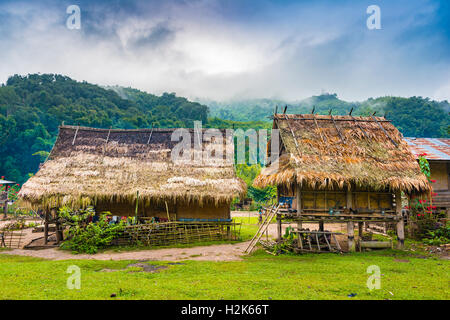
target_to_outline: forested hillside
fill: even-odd
[[[403,98],[399,97],[380,97],[375,99],[371,98],[362,102],[347,102],[339,99],[336,94],[324,94],[306,99],[297,102],[289,102],[277,100],[262,99],[224,102],[219,103],[215,102],[204,101],[210,108],[211,115],[219,118],[236,121],[261,121],[270,122],[270,116],[278,105],[278,112],[282,112],[283,106],[288,105],[287,113],[310,113],[314,107],[317,114],[328,114],[330,109],[334,115],[345,115],[353,108],[353,115],[360,115],[367,116],[377,111],[377,115],[384,115],[393,122],[405,136],[426,137],[447,137],[450,123],[450,104],[446,101],[439,102],[420,97]]]

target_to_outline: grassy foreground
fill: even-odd
[[[260,251],[242,261],[224,262],[198,261],[184,261],[180,264],[171,264],[167,262],[146,262],[149,264],[166,267],[153,272],[143,272],[141,267],[126,267],[134,261],[103,261],[87,260],[53,261],[0,254],[0,299],[249,299],[450,299],[450,261],[408,255],[407,253],[391,250],[374,252],[339,255],[335,254],[312,254],[300,256],[279,256],[275,257]],[[381,289],[369,291],[366,284],[369,275],[366,271],[369,265],[378,265],[381,270]],[[72,265],[77,265],[81,270],[81,290],[67,289],[66,282],[68,277],[67,268]],[[353,298],[346,297],[352,293],[357,293]],[[111,298],[112,293],[117,297]]]

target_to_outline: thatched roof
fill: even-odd
[[[280,134],[282,149],[278,169],[266,168],[255,181],[255,185],[261,187],[271,184],[276,185],[293,185],[297,183],[310,188],[329,189],[343,189],[351,186],[379,190],[403,191],[407,193],[421,193],[430,191],[430,185],[426,177],[422,174],[418,165],[406,142],[402,139],[402,135],[389,121],[382,117],[363,117],[316,115],[311,114],[295,115],[275,114],[273,127],[280,129]]]
[[[170,201],[190,203],[195,202],[201,204],[209,201],[217,204],[231,201],[234,196],[241,195],[246,191],[245,183],[235,175],[232,159],[219,161],[210,160],[197,163],[189,160],[181,163],[172,162],[171,153],[177,141],[172,142],[171,137],[174,129],[111,130],[69,126],[61,126],[54,146],[47,160],[35,175],[26,182],[19,193],[19,197],[27,204],[49,208],[64,205],[79,207],[94,203],[98,200],[115,201],[135,203],[138,190],[140,200],[148,203]],[[223,133],[223,149],[233,154],[233,143],[226,140]],[[202,150],[213,147],[211,143],[221,142],[213,139],[213,142],[202,142]],[[191,134],[193,144],[193,129],[189,129]]]

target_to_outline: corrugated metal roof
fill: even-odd
[[[425,153],[427,159],[432,160],[450,160],[450,138],[418,138],[408,137],[404,139],[408,144],[412,152],[417,158],[419,154]]]

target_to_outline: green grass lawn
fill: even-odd
[[[224,262],[200,261],[184,261],[180,264],[170,264],[166,262],[147,262],[150,264],[167,267],[152,273],[141,272],[139,267],[126,268],[132,261],[103,261],[87,260],[53,261],[18,256],[0,255],[0,299],[250,299],[443,299],[449,299],[450,269],[449,261],[392,250],[374,252],[345,254],[312,254],[297,256],[272,256],[260,250],[242,261]],[[378,265],[381,270],[381,289],[371,291],[365,286],[369,275],[366,271],[369,265]],[[69,275],[65,272],[70,265],[77,265],[81,270],[81,290],[67,289],[66,282]],[[350,298],[346,297],[351,293],[356,293],[356,297]],[[100,271],[107,268],[108,272]],[[115,298],[110,297],[114,292]]]

